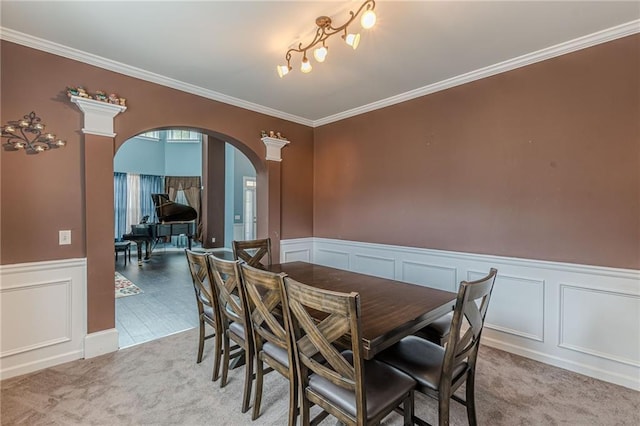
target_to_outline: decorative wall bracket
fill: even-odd
[[[271,137],[262,137],[261,139],[266,147],[266,160],[282,162],[281,153],[281,149],[285,146],[290,143],[290,141]]]
[[[84,126],[82,130],[84,134],[90,134],[111,137],[115,137],[113,122],[114,117],[121,112],[125,111],[127,107],[118,105],[76,96],[70,96],[71,102],[75,103],[84,114]]]

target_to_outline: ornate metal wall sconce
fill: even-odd
[[[52,133],[43,133],[45,126],[41,121],[40,117],[36,116],[35,111],[29,114],[24,116],[22,120],[10,121],[2,127],[1,137],[9,139],[3,144],[6,151],[17,151],[24,149],[27,154],[37,154],[49,149],[55,149],[66,145],[66,141],[59,139]]]

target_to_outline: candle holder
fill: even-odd
[[[17,151],[24,149],[27,154],[37,154],[49,149],[56,149],[66,145],[66,141],[59,139],[52,133],[43,133],[45,126],[41,121],[40,117],[36,116],[35,112],[31,112],[30,114],[26,115],[21,120],[10,121],[2,127],[1,137],[9,139],[3,144],[5,151]]]

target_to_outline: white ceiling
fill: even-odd
[[[359,48],[353,52],[337,35],[328,40],[329,54],[324,64],[315,64],[312,73],[302,74],[299,70],[300,56],[295,54],[292,61],[293,71],[282,79],[277,76],[275,65],[284,63],[285,50],[300,42],[307,43],[313,38],[316,16],[329,15],[337,26],[346,21],[349,10],[357,10],[363,0],[278,2],[274,1],[127,1],[53,1],[41,2],[1,0],[2,38],[45,50],[219,100],[311,125],[319,125],[395,99],[401,100],[434,91],[449,79],[464,82],[458,76],[473,75],[477,78],[509,68],[494,65],[509,61],[517,66],[556,55],[551,47],[583,37],[607,30],[616,37],[640,31],[640,1],[610,2],[434,1],[376,1],[378,24],[371,30],[360,30],[358,21],[351,25],[362,34]]]

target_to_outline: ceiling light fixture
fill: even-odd
[[[333,27],[331,18],[327,16],[321,16],[316,19],[316,23],[317,27],[315,37],[308,45],[304,46],[300,43],[297,48],[292,48],[287,51],[285,58],[287,62],[286,65],[278,65],[277,70],[278,74],[281,78],[292,70],[291,64],[292,52],[302,53],[302,58],[300,70],[304,73],[308,73],[313,69],[307,55],[307,51],[320,44],[313,52],[313,56],[317,62],[321,63],[326,59],[328,52],[328,48],[325,43],[328,38],[338,33],[342,33],[341,38],[350,46],[355,50],[358,46],[360,39],[360,33],[347,33],[348,26],[363,12],[361,18],[361,26],[365,29],[369,29],[373,27],[376,21],[375,6],[375,0],[366,0],[354,14],[353,10],[348,13],[352,16],[342,25],[337,27]]]
[[[36,154],[46,150],[58,148],[66,145],[65,141],[60,139],[56,139],[56,136],[50,133],[42,133],[45,127],[40,118],[36,116],[35,111],[29,114],[24,116],[22,120],[10,121],[6,125],[2,126],[1,137],[9,139],[4,145],[6,151],[17,151],[23,148],[27,154]]]

